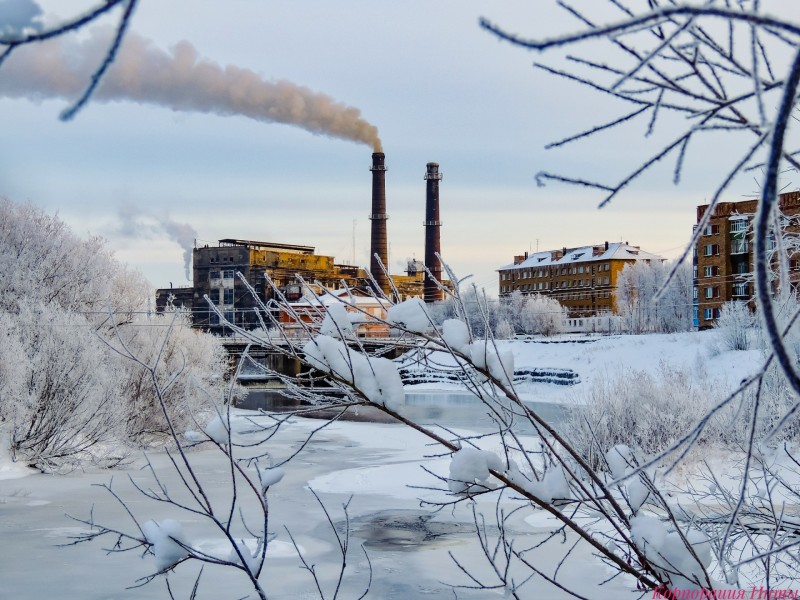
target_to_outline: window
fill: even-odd
[[[224,314],[225,320],[229,322],[230,323],[234,323],[234,312],[232,311],[225,311]]]
[[[739,219],[731,222],[730,227],[730,233],[740,233],[746,231],[746,225],[747,221],[744,219]]]
[[[233,279],[234,277],[234,271],[232,270],[224,270],[223,273],[223,278],[226,279]]]
[[[219,325],[219,316],[215,313],[211,313],[210,316],[209,321],[211,325]]]
[[[719,254],[719,248],[718,244],[705,244],[704,247],[704,253],[703,251],[704,256],[713,256]]]
[[[608,285],[610,284],[610,280],[608,276],[607,276],[603,278],[603,283],[604,285]]]
[[[704,235],[706,236],[715,235],[719,234],[719,225],[717,224],[710,224],[705,227],[704,231]]]
[[[708,299],[715,298],[719,297],[719,291],[717,287],[706,287],[705,290],[705,298]]]
[[[584,270],[584,268],[583,266],[579,266],[578,268],[578,272],[579,274],[583,274]]]
[[[719,267],[717,266],[708,266],[704,267],[704,277],[711,277],[718,276],[719,274]]]
[[[233,304],[234,300],[234,290],[230,288],[226,288],[228,289],[224,289],[224,304],[228,305]]]
[[[210,279],[219,279],[220,277],[220,272],[218,271],[210,271],[209,274]]]
[[[501,276],[501,280],[504,281],[505,281],[507,277],[506,274],[507,273],[502,273]]]
[[[697,287],[693,287],[693,299],[696,300],[698,299],[698,289]]]
[[[737,297],[748,296],[748,283],[733,283],[733,296]]]
[[[713,315],[713,309],[709,308],[705,308],[703,311],[703,316],[704,320],[710,320],[714,318]]]
[[[731,242],[731,254],[743,254],[748,252],[748,244],[747,240],[743,239],[732,239]]]

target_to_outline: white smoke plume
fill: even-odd
[[[192,260],[195,241],[197,234],[196,230],[187,223],[179,223],[166,217],[158,217],[151,215],[147,215],[128,206],[120,209],[119,214],[120,222],[119,233],[127,237],[138,238],[154,238],[159,237],[165,233],[173,240],[179,244],[183,250],[185,274],[188,281],[193,281],[192,272]]]
[[[259,121],[295,125],[310,132],[367,144],[377,151],[381,149],[377,128],[362,118],[359,110],[336,101],[326,95],[284,80],[270,81],[253,71],[231,65],[222,66],[201,57],[189,42],[181,41],[168,52],[157,47],[149,40],[133,33],[128,33],[118,54],[93,96],[94,101],[130,101],[163,106],[178,111],[190,111],[223,115],[243,115]],[[0,96],[37,99],[58,98],[74,99],[82,93],[107,50],[111,36],[110,29],[96,28],[86,39],[78,40],[73,35],[19,49],[5,64],[0,75]]]

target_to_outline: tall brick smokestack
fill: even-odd
[[[441,282],[442,278],[441,274],[442,270],[440,259],[436,254],[440,254],[440,231],[439,182],[442,178],[442,174],[438,172],[438,163],[428,162],[425,175],[426,185],[425,248],[425,265],[428,271],[432,274],[433,278],[426,272],[424,277],[423,290],[424,302],[429,303],[443,300],[443,292],[437,286],[434,279]]]
[[[387,229],[386,222],[388,218],[386,211],[385,176],[386,169],[385,164],[385,153],[377,152],[372,154],[372,204],[372,211],[369,218],[372,222],[371,227],[370,272],[384,294],[389,295],[390,289],[388,278],[379,264],[375,256],[377,254],[384,266],[388,269]]]

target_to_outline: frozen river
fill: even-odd
[[[455,598],[451,584],[469,584],[453,563],[448,552],[480,574],[488,571],[475,541],[470,504],[437,512],[419,500],[440,501],[448,497],[430,488],[442,485],[423,469],[447,475],[448,459],[416,432],[396,423],[340,422],[323,429],[287,467],[286,478],[269,490],[270,529],[275,535],[261,579],[271,598],[302,599],[317,597],[309,574],[302,570],[286,533],[290,530],[309,562],[315,564],[331,597],[338,563],[333,535],[308,488],[317,490],[339,527],[343,531],[342,505],[350,498],[352,545],[342,598],[357,598],[366,584],[369,568],[361,544],[367,552],[374,572],[370,597],[384,599]],[[192,541],[202,545],[214,545],[213,532],[199,519],[146,499],[134,489],[128,478],[145,487],[154,485],[139,459],[125,470],[76,473],[64,476],[34,474],[23,478],[0,481],[0,597],[14,599],[40,598],[89,599],[152,599],[169,597],[160,579],[140,588],[126,589],[154,570],[153,558],[137,552],[107,553],[114,539],[71,547],[58,547],[84,527],[66,518],[65,513],[87,518],[93,507],[95,520],[132,532],[131,520],[105,490],[96,486],[114,480],[114,487],[139,520],[178,518]],[[410,394],[403,409],[425,421],[440,423],[450,428],[483,429],[480,405],[455,394]],[[621,597],[631,588],[617,579],[597,594],[596,584],[609,576],[605,568],[579,545],[561,570],[588,598]],[[227,505],[227,466],[214,448],[191,452],[192,463],[217,505]],[[212,566],[205,570],[198,599],[242,598],[250,592],[241,573]],[[285,432],[268,443],[276,459],[293,452],[321,422],[313,419],[295,419]],[[554,523],[538,517],[531,523],[521,518],[511,524],[511,532],[526,543],[540,540]],[[188,598],[198,565],[182,563],[171,577],[176,598]],[[172,490],[181,486],[164,453],[150,455],[154,468]],[[544,582],[528,586],[530,598],[568,598]],[[459,589],[457,598],[487,598],[487,592]],[[490,498],[475,505],[490,515],[495,511]],[[552,552],[542,552],[542,566],[554,561]]]
[[[397,409],[399,413],[413,421],[425,425],[438,425],[450,428],[467,429],[483,432],[497,430],[482,402],[473,394],[461,391],[415,391],[405,393],[405,403]],[[300,404],[284,397],[277,390],[253,389],[239,406],[243,408],[277,411],[289,411],[297,409]],[[577,408],[554,402],[526,402],[526,405],[552,424],[557,426],[563,423],[569,411]],[[392,422],[391,418],[387,417],[377,409],[372,408],[358,407],[358,416],[364,420],[372,420],[376,422]],[[533,428],[520,419],[514,429],[522,434],[533,434]]]

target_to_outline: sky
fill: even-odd
[[[437,161],[444,176],[441,185],[442,253],[456,273],[497,294],[497,269],[524,252],[623,240],[668,258],[676,257],[688,241],[698,205],[706,202],[727,162],[724,146],[711,144],[694,146],[687,157],[688,169],[681,186],[673,186],[671,165],[661,165],[601,211],[596,207],[603,196],[564,185],[537,186],[534,175],[542,169],[593,178],[621,178],[658,139],[643,138],[647,122],[633,122],[612,135],[556,150],[544,150],[547,144],[623,114],[626,107],[532,67],[533,60],[560,60],[558,56],[538,55],[500,41],[479,27],[480,16],[531,38],[576,31],[579,23],[549,2],[460,0],[385,2],[358,0],[289,2],[230,0],[141,0],[122,50],[150,52],[157,67],[174,51],[179,60],[205,61],[231,77],[245,70],[268,85],[284,80],[360,111],[360,119],[377,128],[386,156],[390,271],[403,272],[407,258],[424,258],[425,163]],[[107,29],[88,31],[51,48],[45,75],[27,68],[25,52],[42,52],[41,48],[20,49],[0,70],[0,196],[55,212],[79,235],[103,235],[120,260],[141,271],[155,287],[186,285],[184,247],[232,238],[310,245],[341,263],[368,264],[372,148],[369,141],[351,141],[249,116],[208,112],[196,99],[150,101],[105,92],[68,122],[59,121],[60,113],[81,88],[66,75],[55,90],[36,94],[37,77],[52,76],[81,60],[78,50],[94,45]],[[77,0],[0,0],[0,23],[42,11],[38,23],[55,23],[94,4]],[[751,176],[736,182],[725,199],[738,200],[758,189]],[[121,58],[107,76],[124,84],[128,66]],[[595,16],[607,22],[619,17],[605,9]],[[165,86],[181,78],[159,74]]]

